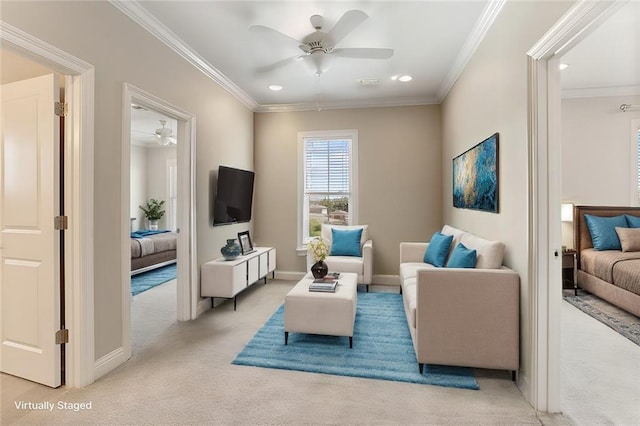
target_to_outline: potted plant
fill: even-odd
[[[149,230],[158,230],[158,221],[164,216],[165,212],[163,208],[165,201],[163,200],[157,200],[153,198],[146,202],[146,206],[138,206],[143,211],[146,218],[148,222]]]
[[[316,262],[311,267],[311,271],[315,279],[322,278],[327,275],[328,271],[328,267],[324,261],[329,253],[329,249],[327,244],[324,239],[319,237],[315,237],[308,242],[307,246],[308,250],[311,254]]]

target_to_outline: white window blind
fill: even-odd
[[[301,182],[300,229],[299,242],[303,245],[311,238],[320,235],[322,223],[328,223],[339,225],[349,225],[353,223],[355,207],[354,203],[355,195],[354,174],[355,167],[354,156],[356,132],[337,131],[335,132],[309,132],[305,134],[298,134],[301,145]]]

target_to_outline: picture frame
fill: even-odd
[[[495,133],[489,137],[453,159],[452,171],[453,177],[453,207],[496,213],[499,212],[498,186],[499,168],[499,133]]]
[[[254,251],[253,244],[251,240],[250,233],[249,231],[238,232],[238,239],[241,250],[242,255],[245,255],[250,253]]]

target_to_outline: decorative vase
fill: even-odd
[[[227,239],[227,244],[220,249],[221,253],[226,260],[233,260],[237,258],[240,254],[241,250],[239,245],[236,241],[236,239]]]
[[[149,220],[149,230],[156,231],[154,230],[158,230],[158,220]]]
[[[317,279],[323,278],[326,276],[328,272],[328,268],[327,264],[322,261],[324,260],[319,260],[311,266],[311,271],[314,278]]]

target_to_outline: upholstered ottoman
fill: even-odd
[[[295,285],[285,297],[284,310],[284,322],[285,346],[288,342],[288,336],[290,332],[339,336],[348,336],[351,349],[353,345],[353,334],[357,302],[357,273],[341,273],[338,281],[338,285],[334,293],[320,292],[309,292],[309,285],[314,279],[309,272],[299,283]]]

